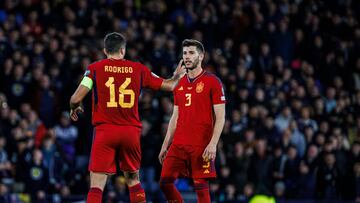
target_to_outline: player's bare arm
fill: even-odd
[[[215,104],[217,105],[213,105],[213,107],[215,115],[215,123],[212,137],[209,143],[205,149],[202,156],[204,159],[205,160],[215,160],[216,154],[217,144],[219,140],[220,136],[224,126],[225,120],[225,104]]]
[[[162,147],[158,157],[161,164],[162,164],[166,155],[168,148],[172,142],[174,134],[176,127],[178,116],[178,106],[174,105],[173,112],[170,120],[169,123],[166,135],[162,145]]]
[[[164,80],[161,86],[161,89],[165,91],[173,91],[177,85],[180,79],[185,75],[186,71],[185,66],[183,64],[183,60],[181,59],[178,64],[176,70],[175,70],[172,78]]]
[[[80,84],[74,93],[71,97],[70,102],[70,114],[71,118],[73,121],[77,121],[78,119],[78,113],[82,113],[83,111],[82,106],[81,108],[81,103],[84,98],[88,93],[91,89],[91,86],[87,85],[88,84],[84,85],[84,78],[81,84]],[[86,78],[88,77],[83,77]]]

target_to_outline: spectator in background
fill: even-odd
[[[248,178],[247,175],[247,171],[249,167],[249,158],[245,153],[244,143],[239,142],[235,144],[234,152],[234,156],[229,160],[229,163],[233,163],[231,165],[231,170],[235,172],[234,173],[233,175],[236,180],[235,181],[237,191],[241,191],[241,190],[244,186]]]
[[[329,87],[326,91],[325,105],[326,113],[330,113],[336,106],[337,102],[335,98],[336,94],[336,92],[334,88],[333,87]]]
[[[262,139],[257,139],[256,142],[255,149],[255,153],[250,157],[250,161],[248,170],[248,174],[249,180],[255,184],[256,190],[254,191],[261,193],[265,193],[270,192],[270,165],[271,161],[270,157],[266,154],[267,143],[266,140]]]
[[[287,157],[284,153],[283,155],[283,150],[280,145],[273,147],[273,160],[271,166],[271,173],[272,183],[273,185],[277,183],[278,182],[283,182],[284,179],[285,165],[287,161]]]
[[[316,178],[317,176],[316,185],[316,197],[319,199],[324,199],[329,200],[338,199],[340,195],[339,192],[339,181],[340,175],[339,177],[339,172],[335,164],[336,163],[336,159],[334,154],[330,153],[327,153],[323,155],[324,161],[322,165],[320,165],[318,172],[317,170]]]
[[[268,73],[272,71],[271,69],[273,64],[272,57],[270,54],[270,48],[268,44],[267,43],[263,43],[261,46],[260,50],[260,54],[258,58],[258,65],[259,69],[257,71],[258,75],[263,77],[264,75],[264,73]]]
[[[249,182],[247,183],[246,183],[243,189],[242,195],[240,195],[239,199],[241,203],[247,203],[255,193],[255,187],[253,183]]]
[[[6,140],[4,136],[0,135],[0,177],[3,181],[7,179],[11,179],[12,178],[11,173],[12,166],[7,152],[5,149],[6,144]]]
[[[301,161],[299,167],[299,176],[297,177],[296,184],[297,193],[295,193],[296,197],[300,199],[312,199],[314,198],[315,190],[315,185],[316,181],[315,172],[311,170],[311,168],[307,165],[305,161]]]
[[[40,147],[43,139],[45,135],[47,130],[44,124],[40,118],[39,118],[37,113],[34,111],[29,111],[31,112],[27,115],[27,119],[29,123],[29,124],[28,128],[30,132],[29,137],[33,138],[35,143],[36,148],[37,147]]]
[[[60,145],[60,150],[64,153],[66,161],[70,163],[74,162],[75,148],[75,142],[78,136],[78,131],[77,127],[71,124],[71,122],[70,117],[68,112],[65,111],[61,113],[60,123],[54,127],[55,135],[56,142]]]
[[[63,158],[59,152],[56,145],[55,144],[55,137],[49,133],[44,137],[42,145],[43,160],[44,166],[47,170],[49,175],[49,182],[51,186],[50,190],[52,190],[58,192],[60,191],[61,185],[65,185],[63,178],[66,174],[66,170],[70,170],[69,168],[69,164],[66,164],[63,160]]]
[[[47,192],[48,194],[49,178],[48,170],[45,168],[43,160],[43,154],[40,149],[35,149],[33,152],[33,158],[31,162],[25,167],[21,170],[23,170],[27,172],[25,180],[25,184],[26,190],[31,195],[31,199],[34,201],[43,201],[46,197]]]
[[[280,201],[285,199],[286,189],[286,188],[285,184],[281,181],[277,182],[276,183],[274,186],[274,195],[277,199],[278,200]]]
[[[268,143],[269,143],[269,147],[272,147],[279,144],[280,142],[281,134],[274,122],[274,119],[270,116],[268,116],[265,118],[263,130],[261,130],[258,134],[265,137],[266,138]]]
[[[296,196],[297,192],[297,183],[299,164],[299,159],[297,150],[295,146],[290,145],[287,150],[287,157],[284,168],[284,177],[286,188],[286,196],[289,198],[293,198]]]
[[[292,119],[291,113],[291,109],[287,106],[283,108],[281,112],[275,119],[275,124],[279,129],[281,132],[288,128]]]
[[[315,120],[311,119],[310,116],[310,109],[307,107],[303,107],[301,111],[301,116],[298,122],[299,130],[303,132],[305,132],[304,131],[306,127],[310,127],[315,131],[319,130],[318,129],[318,126]]]
[[[58,93],[52,90],[49,76],[45,75],[43,75],[40,80],[40,86],[34,93],[36,96],[32,98],[34,99],[33,104],[34,108],[38,113],[39,111],[39,116],[44,123],[46,127],[52,127],[54,124],[54,118],[56,117],[59,104],[57,104],[58,98],[56,98]]]
[[[0,184],[0,202],[7,203],[13,202],[12,201],[12,200],[9,189],[5,184],[1,183]]]
[[[274,54],[280,56],[284,59],[285,64],[289,64],[291,59],[292,59],[293,49],[293,39],[292,32],[289,31],[288,27],[289,21],[288,23],[289,18],[283,18],[279,23],[278,31],[275,35],[274,50]]]
[[[14,65],[13,70],[13,76],[8,76],[4,78],[5,84],[5,88],[3,88],[7,91],[6,93],[9,98],[10,101],[11,99],[11,103],[10,105],[15,108],[19,108],[21,103],[27,100],[25,99],[28,98],[28,89],[27,91],[28,83],[24,76],[25,72],[24,67],[20,64],[16,65]]]
[[[354,166],[353,171],[354,169],[355,178],[353,180],[355,183],[355,187],[352,188],[355,188],[355,199],[356,203],[360,202],[360,163],[356,163]]]
[[[305,138],[303,134],[297,127],[297,122],[293,120],[290,124],[291,136],[290,140],[291,144],[292,144],[296,147],[297,151],[299,157],[303,157],[305,153],[306,147],[306,142]]]
[[[351,165],[353,165],[357,162],[360,162],[360,143],[359,141],[355,141],[357,142],[354,142],[351,148],[350,154],[350,158],[349,158]]]

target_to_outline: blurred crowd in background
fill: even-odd
[[[68,102],[89,64],[104,57],[102,50],[103,37],[110,32],[122,32],[127,38],[127,59],[138,61],[146,65],[161,77],[170,77],[181,56],[181,42],[186,38],[192,38],[202,41],[207,51],[203,68],[218,75],[224,84],[227,100],[227,117],[225,127],[218,147],[217,162],[218,178],[210,183],[212,199],[217,202],[246,202],[254,194],[266,194],[274,196],[279,200],[294,199],[311,199],[360,200],[360,1],[354,0],[188,0],[87,0],[2,0],[0,7],[0,202],[10,202],[35,200],[39,202],[64,202],[85,197],[89,181],[87,167],[92,138],[91,115],[91,99],[89,95],[84,102],[85,112],[78,123],[70,122]],[[139,109],[143,124],[142,141],[142,180],[149,200],[160,202],[164,199],[157,185],[161,168],[157,158],[172,111],[173,103],[171,94],[144,90],[141,96]],[[128,202],[127,190],[122,173],[117,173],[110,181],[104,195],[107,202]],[[177,185],[182,192],[191,191],[193,185],[187,180],[178,180]]]

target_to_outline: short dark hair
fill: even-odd
[[[112,33],[107,34],[104,39],[104,47],[107,53],[112,54],[117,52],[121,49],[119,48],[125,48],[126,44],[126,40],[124,36],[121,34],[116,32],[112,32]]]
[[[182,43],[182,47],[184,47],[195,46],[197,49],[199,53],[204,53],[205,49],[204,51],[204,47],[202,43],[197,40],[191,39],[185,39]]]

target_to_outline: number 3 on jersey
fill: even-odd
[[[186,99],[185,107],[186,106],[190,106],[191,104],[191,95],[192,94],[188,93],[186,95],[185,93]]]
[[[119,88],[119,100],[117,104],[115,97],[115,90],[114,77],[109,77],[107,82],[105,84],[107,88],[108,86],[110,93],[110,101],[106,103],[108,108],[117,107],[117,105],[119,102],[120,107],[125,108],[130,108],[134,106],[135,98],[135,94],[133,90],[131,89],[126,89],[126,88],[131,82],[131,78],[126,78],[126,79]],[[130,100],[129,102],[125,102],[125,95],[126,95],[130,96]]]

